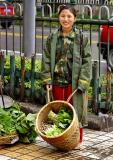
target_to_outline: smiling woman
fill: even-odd
[[[77,29],[75,25],[77,13],[76,8],[64,5],[63,5],[58,8],[58,16],[60,27],[48,37],[45,46],[44,51],[42,57],[42,80],[47,89],[51,90],[52,91],[54,100],[62,100],[67,101],[68,97],[76,90],[77,91],[73,96],[73,97],[70,101],[70,103],[74,106],[77,113],[80,125],[81,126],[86,126],[87,124],[87,96],[86,94],[90,83],[91,59],[91,51],[89,43],[87,36],[83,34],[80,30]],[[82,136],[80,136],[81,138],[82,140]]]
[[[72,14],[69,10],[65,9],[64,10],[63,9],[61,13],[60,11],[59,17],[59,21],[62,26],[63,33],[69,33],[72,29],[72,27],[74,23],[76,18],[75,17],[73,14],[73,12]]]
[[[63,34],[69,34],[67,33],[71,32],[73,26],[75,21],[76,21],[76,17],[77,11],[73,8],[67,9],[70,7],[63,5],[58,7],[60,8],[57,10],[59,10],[58,15],[59,13],[59,21],[62,27]]]

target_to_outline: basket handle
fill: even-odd
[[[1,74],[0,77],[0,91],[2,100],[3,106],[5,109],[4,97],[3,96],[3,92],[2,87],[3,89],[3,83],[1,78]]]
[[[51,85],[46,85],[47,93],[47,98],[46,99],[48,104],[51,100],[53,100],[53,96],[51,87],[49,86]]]
[[[78,89],[74,90],[70,96],[68,97],[67,101],[69,104],[69,102],[73,96],[77,91],[77,90]]]

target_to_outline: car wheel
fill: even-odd
[[[1,25],[3,29],[9,28],[12,24],[12,21],[4,21],[0,23],[2,24]]]
[[[112,70],[113,70],[113,50],[112,48],[109,52],[108,61],[108,63]]]

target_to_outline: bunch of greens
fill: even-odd
[[[5,111],[1,108],[0,109],[0,136],[9,135],[13,133],[16,133],[16,129],[14,123],[14,119],[13,121],[12,117],[9,112]]]
[[[60,134],[66,130],[69,126],[72,121],[73,117],[72,111],[68,109],[64,106],[62,106],[57,114],[55,113],[51,110],[48,115],[48,118],[46,123],[46,127],[43,128],[45,128],[44,133],[45,135],[50,136],[55,136]]]
[[[35,123],[36,115],[34,114],[29,113],[28,115],[24,115],[26,114],[20,110],[20,105],[18,103],[14,103],[12,107],[4,109],[0,108],[0,136],[2,136],[10,134],[14,132],[16,132],[17,133],[19,137],[19,141],[25,143],[29,143],[34,142],[37,135],[35,131]]]

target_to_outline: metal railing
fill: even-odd
[[[113,2],[108,0],[42,0],[42,2],[41,0],[42,4],[59,4],[57,3],[62,4],[72,4],[70,3],[74,4],[85,5],[85,4],[90,5],[113,5]]]
[[[43,93],[39,91],[39,87],[36,91],[36,84],[40,85],[40,68],[41,56],[43,49],[44,45],[48,35],[58,27],[58,18],[52,18],[53,13],[50,5],[48,5],[49,14],[45,16],[44,8],[45,4],[40,10],[42,13],[40,17],[37,14],[36,19],[36,25],[35,48],[35,52],[34,56],[30,59],[25,59],[23,51],[23,21],[21,5],[19,4],[14,4],[18,9],[18,15],[11,16],[5,15],[7,16],[0,16],[0,21],[3,20],[7,21],[12,20],[13,22],[11,26],[4,29],[1,26],[0,31],[0,74],[4,80],[5,88],[5,93],[9,93],[13,97],[20,98],[21,100],[26,99],[30,99],[26,95],[27,89],[30,88],[30,98],[34,99],[38,101],[43,98],[44,92]],[[101,25],[108,25],[108,28],[113,25],[113,21],[109,20],[110,15],[108,6],[101,6],[98,12],[98,19],[93,19],[93,11],[91,5],[84,5],[81,13],[82,13],[81,19],[77,19],[76,26],[88,35],[92,51],[93,63],[93,73],[97,72],[99,74],[94,74],[92,84],[90,88],[92,91],[92,95],[91,105],[93,106],[94,110],[103,98],[101,90],[102,84],[100,80],[101,75],[108,75],[107,73],[113,74],[108,70],[108,63],[102,59],[101,50],[101,42],[100,44],[101,36]],[[109,82],[108,88],[110,95],[104,96],[104,101],[106,101],[110,98],[111,102],[112,100],[110,89],[111,84]],[[7,66],[5,62],[6,59],[5,55],[10,55],[8,61],[10,66],[7,71]],[[85,20],[86,9],[89,8],[89,18]],[[107,16],[104,20],[102,17],[102,10],[106,11]],[[29,60],[29,68],[26,72],[26,66],[28,62]],[[109,57],[109,42],[108,45],[108,49],[106,53]],[[110,82],[109,75],[106,79],[106,85],[108,80]],[[18,54],[19,60],[15,60]],[[102,66],[104,63],[104,72]],[[7,85],[6,80],[10,83]],[[39,68],[37,72],[37,70],[39,64]],[[104,94],[107,94],[106,90]],[[18,90],[18,93],[15,92]],[[97,48],[97,44],[99,44],[98,46]],[[109,38],[109,33],[108,36]],[[41,99],[40,97],[41,94]]]

